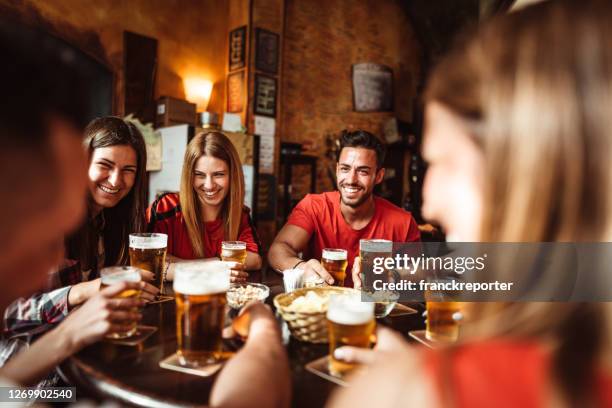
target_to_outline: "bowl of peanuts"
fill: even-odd
[[[228,304],[231,308],[238,309],[242,308],[247,303],[250,301],[259,301],[263,302],[270,295],[270,290],[268,286],[262,284],[246,282],[247,283],[241,283],[231,284],[226,296],[227,298]]]

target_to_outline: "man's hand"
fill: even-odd
[[[334,279],[330,273],[323,267],[317,259],[310,259],[309,261],[302,263],[297,266],[297,269],[302,269],[304,273],[304,278],[311,276],[317,276],[324,280],[328,285],[333,285]]]
[[[122,282],[103,289],[70,314],[57,328],[71,355],[84,347],[101,339],[107,334],[112,332],[131,329],[134,323],[140,321],[141,317],[139,310],[144,304],[143,300],[136,298],[112,298],[125,290],[130,289],[141,290],[144,282]]]
[[[361,264],[360,257],[355,257],[353,263],[351,272],[354,285],[354,289],[361,289],[362,285],[361,272]]]
[[[334,352],[334,357],[338,359],[349,363],[366,364],[371,364],[382,355],[390,353],[397,353],[408,345],[403,338],[396,332],[390,329],[382,327],[379,327],[377,331],[377,343],[374,349],[360,348],[347,346],[338,348]]]

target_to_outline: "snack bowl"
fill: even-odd
[[[234,309],[240,309],[247,303],[250,301],[259,301],[264,302],[270,294],[270,288],[265,285],[257,283],[245,282],[247,283],[239,283],[231,284],[229,289],[226,295],[229,306]]]
[[[328,343],[328,327],[326,318],[327,308],[327,303],[323,301],[319,304],[314,305],[311,312],[306,308],[301,310],[294,307],[294,302],[298,299],[328,299],[332,294],[353,293],[360,293],[354,289],[331,286],[323,286],[319,287],[314,287],[298,289],[292,292],[279,294],[274,298],[273,302],[276,309],[288,326],[292,336],[301,341],[313,343]]]

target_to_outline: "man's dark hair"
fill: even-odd
[[[78,71],[73,67],[71,54],[59,52],[45,33],[14,22],[0,19],[0,54],[3,58],[0,68],[0,84],[5,102],[0,110],[0,194],[4,198],[0,208],[0,225],[7,231],[17,228],[23,214],[49,207],[58,197],[52,193],[58,181],[55,177],[58,168],[50,144],[50,125],[54,119],[60,119],[80,131],[86,123],[86,113],[88,109],[86,94],[87,87]],[[44,201],[31,199],[33,190],[40,192],[43,188],[49,191]],[[3,245],[3,239],[10,238],[10,234],[2,234],[0,245]],[[36,187],[32,185],[33,181],[40,182]]]
[[[386,151],[386,146],[375,136],[371,133],[363,130],[354,130],[356,131],[342,130],[340,137],[340,148],[338,151],[338,155],[337,159],[338,161],[343,148],[348,147],[356,147],[374,150],[376,154],[377,162],[377,169],[382,168],[384,162]]]

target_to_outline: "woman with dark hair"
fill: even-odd
[[[85,129],[85,146],[89,161],[88,173],[87,216],[86,220],[77,231],[66,239],[66,253],[63,267],[51,275],[47,287],[49,291],[36,294],[27,299],[20,299],[9,306],[5,313],[5,328],[9,337],[16,336],[22,337],[32,331],[38,334],[46,331],[65,318],[73,307],[80,305],[97,294],[100,289],[99,271],[102,267],[129,264],[128,241],[130,232],[143,232],[145,228],[145,181],[146,153],[144,139],[135,126],[117,117],[104,117],[93,120]],[[143,285],[142,298],[147,301],[153,300],[158,291],[156,287],[146,282]],[[143,280],[152,281],[152,273],[143,270]],[[12,355],[3,351],[3,356]]]

